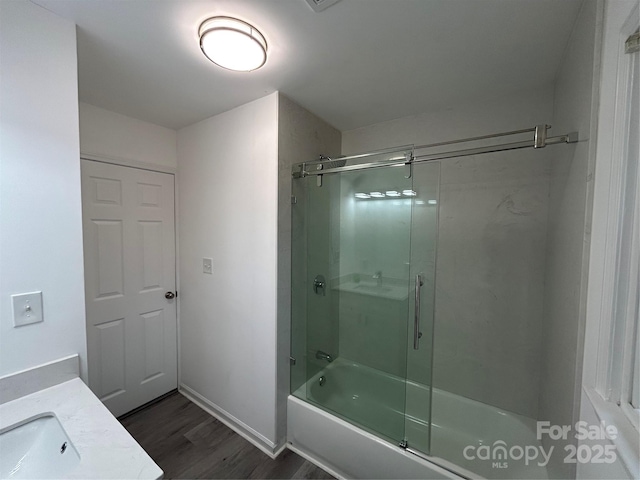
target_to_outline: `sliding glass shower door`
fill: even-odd
[[[413,164],[412,171],[413,189],[414,191],[411,234],[411,266],[410,273],[413,281],[412,300],[409,305],[409,313],[408,317],[410,332],[407,350],[407,365],[405,434],[406,446],[413,451],[429,454],[431,445],[432,407],[432,384],[434,337],[436,252],[437,248],[440,174],[440,162]]]
[[[433,335],[433,308],[439,172],[438,165],[411,166],[399,165],[350,170],[348,160],[338,160],[323,164],[323,175],[312,174],[293,180],[292,231],[292,349],[291,390],[294,395],[387,440],[429,453],[431,364]],[[385,154],[389,159],[409,157],[411,151]],[[381,159],[368,156],[367,162]]]

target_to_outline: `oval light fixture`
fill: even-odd
[[[258,69],[267,61],[267,44],[263,35],[253,26],[243,21],[231,17],[217,16],[206,20],[199,26],[200,47],[205,56],[215,64],[229,70],[246,72]]]

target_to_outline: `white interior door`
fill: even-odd
[[[177,387],[177,341],[176,298],[167,298],[175,293],[175,252],[174,175],[84,160],[82,160],[83,219],[89,386],[115,416],[121,415]]]

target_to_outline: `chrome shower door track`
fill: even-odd
[[[392,166],[412,165],[410,164],[467,156],[511,150],[529,148],[543,148],[548,145],[578,142],[578,133],[574,132],[563,135],[548,137],[547,132],[551,125],[542,124],[531,128],[457,140],[417,146],[407,145],[339,158],[345,165],[340,167],[326,168],[330,163],[339,159],[332,159],[325,157],[310,161],[297,164],[292,167],[292,176],[296,178],[372,168]],[[533,133],[533,139],[515,142],[490,145],[429,154],[423,154],[415,155],[416,151],[438,147],[472,142],[507,136],[526,134],[524,133]],[[349,161],[359,161],[382,155],[382,159],[348,165]],[[403,154],[386,158],[394,153]]]

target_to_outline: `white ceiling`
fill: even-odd
[[[278,90],[341,130],[345,130],[479,99],[553,83],[582,0],[343,0],[323,12],[315,14],[303,0],[33,0],[48,9],[78,24],[79,100],[145,121],[177,129]],[[258,27],[268,40],[269,56],[266,65],[256,72],[236,73],[224,70],[209,62],[200,52],[196,29],[202,21],[212,15],[233,15]]]

